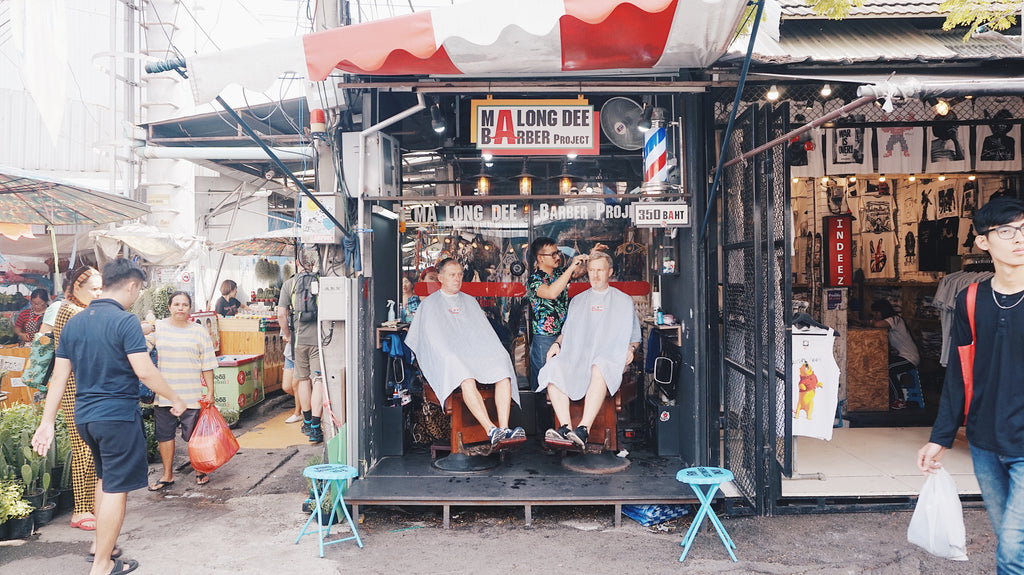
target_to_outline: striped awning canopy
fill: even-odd
[[[725,53],[747,5],[746,0],[501,0],[475,0],[429,11],[364,23],[228,51],[191,57],[187,62],[197,103],[211,100],[230,83],[263,90],[284,73],[292,72],[320,82],[335,70],[362,75],[417,75],[510,77],[651,72],[675,73],[682,68],[704,68]]]

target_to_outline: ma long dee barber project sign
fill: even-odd
[[[824,218],[825,233],[825,241],[827,257],[825,285],[829,287],[847,287],[852,285],[853,270],[852,259],[852,216],[846,215],[844,216],[833,216]]]
[[[473,141],[478,149],[499,155],[558,155],[572,153],[583,155],[593,155],[599,153],[598,114],[586,99],[552,100],[505,100],[486,99],[472,101],[472,127]]]

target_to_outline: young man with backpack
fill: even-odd
[[[976,246],[991,255],[996,276],[959,292],[956,300],[955,317],[951,332],[951,350],[967,351],[973,342],[973,369],[966,369],[960,353],[950,353],[939,409],[929,442],[917,452],[917,465],[922,472],[929,473],[941,467],[940,461],[946,450],[952,447],[961,422],[965,422],[974,470],[997,540],[997,570],[999,574],[1024,573],[1024,353],[1024,236],[1024,201],[1003,197],[990,200],[973,219]]]
[[[316,249],[302,249],[296,260],[296,274],[284,282],[280,293],[277,314],[283,340],[292,343],[295,383],[303,416],[302,431],[307,434],[311,443],[321,443],[323,439],[321,420],[323,405],[319,348],[318,344],[316,286],[319,282],[315,272],[317,257]],[[312,379],[318,380],[314,386]]]

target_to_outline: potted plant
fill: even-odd
[[[72,511],[74,507],[74,494],[72,486],[72,477],[73,471],[71,463],[71,447],[68,447],[65,453],[65,465],[60,480],[59,501],[58,505],[60,512]]]
[[[56,507],[56,503],[47,500],[51,481],[51,477],[49,473],[44,473],[41,479],[43,494],[41,504],[34,512],[36,526],[44,526],[52,520]]]
[[[29,537],[32,533],[34,526],[33,507],[26,499],[18,499],[10,506],[9,530],[9,535],[11,539],[23,539]]]
[[[21,477],[24,488],[24,497],[35,509],[42,505],[43,492],[38,486],[38,481],[40,477],[38,473],[38,466],[31,463],[24,463],[21,468]]]

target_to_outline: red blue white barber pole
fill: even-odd
[[[664,126],[655,126],[645,132],[644,157],[644,191],[658,191],[664,189],[668,180],[668,166],[666,132]]]

